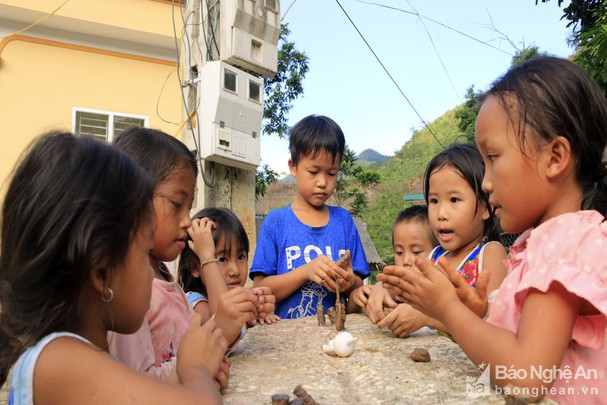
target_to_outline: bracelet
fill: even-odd
[[[210,259],[206,260],[200,264],[200,269],[202,270],[206,264],[213,263],[215,263],[219,262],[220,258],[213,258],[215,259]]]

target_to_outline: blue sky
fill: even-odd
[[[486,89],[491,82],[506,71],[515,51],[511,44],[493,29],[492,25],[518,47],[536,45],[544,52],[564,57],[573,53],[565,41],[572,31],[566,28],[566,21],[560,19],[563,13],[556,0],[536,5],[534,0],[364,0],[297,0],[281,0],[281,13],[291,32],[289,39],[295,42],[297,49],[308,54],[310,70],[304,80],[304,96],[295,101],[289,116],[289,126],[308,114],[322,114],[333,118],[344,130],[347,144],[358,153],[370,147],[389,156],[402,147],[412,134],[411,128],[419,128],[423,125],[420,119],[365,44],[340,7],[344,8],[400,88],[424,120],[430,122],[461,103],[467,88],[472,85],[477,89]],[[288,142],[275,136],[264,135],[261,140],[261,160],[279,172],[287,172]],[[411,12],[415,9],[419,14],[487,43],[493,47],[482,44],[432,21],[423,18],[423,25],[417,16],[387,7],[391,7]],[[424,26],[434,41],[435,51]],[[566,0],[563,7],[570,3]]]

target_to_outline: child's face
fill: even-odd
[[[482,184],[483,190],[490,194],[489,200],[491,205],[494,209],[504,231],[511,233],[521,232],[542,222],[542,217],[546,215],[547,207],[551,205],[546,192],[545,184],[540,178],[537,168],[537,163],[540,156],[535,146],[526,142],[525,146],[526,158],[521,152],[514,128],[507,114],[495,96],[491,96],[482,105],[478,116],[476,128],[476,142],[485,164],[485,173]],[[527,128],[525,132],[529,133],[531,129]]]
[[[134,239],[129,244],[124,262],[112,270],[110,287],[113,291],[113,298],[109,304],[114,315],[112,329],[117,332],[127,334],[136,332],[140,328],[150,304],[152,283],[154,272],[150,264],[150,252],[154,243],[152,224],[152,216],[150,215],[149,220],[141,224]]]
[[[290,159],[289,166],[291,173],[296,181],[298,196],[310,205],[314,207],[321,207],[332,194],[335,188],[339,166],[340,155],[332,158],[330,152],[322,151],[313,158],[309,155],[303,156],[296,167]]]
[[[216,245],[216,257],[220,259],[218,265],[223,273],[224,277],[230,288],[234,288],[240,286],[244,286],[248,272],[248,259],[247,252],[244,250],[237,251],[238,243],[234,240],[228,245],[226,242],[225,238],[221,238]]]
[[[478,204],[475,192],[465,179],[452,166],[444,166],[431,173],[429,181],[428,204],[428,211],[429,219],[432,230],[442,247],[451,252],[455,252],[461,249],[472,249],[483,237],[484,220],[489,219],[489,212],[484,205]]]
[[[165,181],[155,188],[153,201],[155,217],[154,247],[151,254],[154,259],[161,261],[171,261],[176,259],[181,251],[185,246],[185,242],[187,235],[187,229],[191,226],[190,211],[193,203],[195,186],[195,174],[191,167],[177,167],[170,174]]]
[[[393,232],[394,245],[393,243],[395,265],[409,267],[413,267],[415,260],[419,257],[427,257],[434,247],[430,237],[430,229],[429,224],[415,219],[402,221],[395,225]]]

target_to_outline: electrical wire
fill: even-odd
[[[17,31],[11,34],[4,36],[7,37],[20,34],[32,28],[45,20],[53,15],[59,10],[67,3],[71,0],[65,0],[64,2],[51,12],[28,26]]]
[[[162,117],[159,110],[159,105],[164,89],[169,78],[174,72],[172,69],[166,77],[164,81],[157,99],[156,106],[156,114],[162,121],[166,123],[175,125],[179,125],[179,123],[177,122],[170,121]]]
[[[175,0],[172,0],[172,23],[175,48],[177,59],[177,64],[176,69],[183,103],[188,119],[184,121],[184,124],[191,120],[191,115],[196,115],[197,133],[195,133],[192,125],[189,126],[193,142],[196,149],[196,158],[204,182],[208,187],[213,188],[216,186],[216,172],[215,163],[211,161],[211,178],[210,180],[206,177],[204,167],[202,163],[203,160],[201,156],[201,152],[199,147],[200,143],[200,123],[197,109],[194,109],[191,113],[189,110],[185,94],[183,89],[184,87],[180,70],[181,69],[179,45],[177,37],[177,31],[175,21]]]
[[[496,50],[510,56],[514,56],[514,55],[495,46],[487,42],[481,40],[472,36],[433,19],[410,11],[401,9],[396,7],[388,6],[383,4],[365,1],[363,0],[354,0],[356,1],[365,4],[373,5],[402,12],[407,14],[416,15],[421,18],[427,20],[459,34],[472,40]]]
[[[287,9],[284,14],[281,18],[281,22],[285,19],[289,11],[293,6],[297,0],[293,0],[292,2]]]
[[[463,100],[461,98],[445,65],[436,47],[432,37],[429,31],[420,15],[417,11],[413,6],[409,0],[406,1],[414,11],[416,15],[417,15],[427,34],[434,50],[441,64],[443,69],[449,80],[454,91],[460,102],[463,104]]]
[[[365,38],[356,25],[347,13],[339,1],[340,0],[335,0],[345,15],[353,26],[357,32],[374,56],[383,69],[396,87],[401,94],[431,134],[440,146],[444,148],[442,144],[423,118],[403,91],[392,76],[370,45]]]

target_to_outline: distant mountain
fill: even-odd
[[[357,156],[357,163],[378,163],[380,164],[385,162],[388,158],[388,157],[372,149],[366,149]]]
[[[290,174],[288,174],[288,175],[279,179],[278,182],[280,183],[295,184],[295,178]]]

